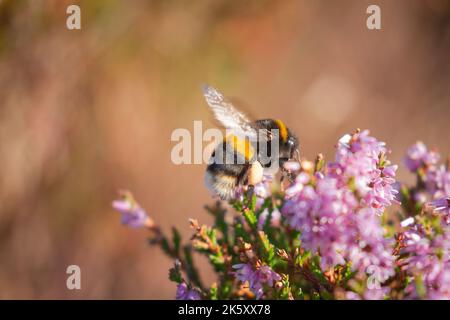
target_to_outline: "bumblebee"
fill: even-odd
[[[280,167],[284,177],[289,174],[283,167],[284,163],[291,159],[298,159],[299,153],[299,146],[298,139],[282,120],[267,119],[252,121],[243,113],[236,109],[231,102],[224,97],[219,91],[210,86],[204,86],[203,90],[206,101],[213,112],[216,119],[227,129],[227,133],[222,142],[217,145],[211,156],[206,170],[205,181],[206,186],[223,200],[232,200],[235,196],[237,187],[242,186],[246,188],[251,188],[256,184],[262,181],[264,174],[274,175]]]

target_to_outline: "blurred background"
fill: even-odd
[[[361,0],[250,1],[202,0],[190,1],[112,0],[0,0],[0,298],[43,299],[51,298],[72,299],[173,299],[176,287],[166,278],[172,261],[147,244],[145,230],[131,230],[120,225],[120,217],[110,207],[118,189],[128,188],[166,232],[175,224],[186,238],[191,234],[187,218],[196,216],[202,224],[212,222],[202,208],[213,200],[203,184],[204,165],[174,165],[170,159],[172,131],[178,127],[193,131],[193,120],[202,120],[204,128],[216,126],[201,93],[201,84],[208,83],[241,102],[244,109],[255,118],[273,117],[283,119],[300,137],[302,157],[313,158],[319,151],[332,160],[336,141],[344,134],[358,128],[367,128],[393,150],[390,159],[399,164],[407,147],[419,139],[446,155],[450,154],[450,0],[365,1]],[[66,267],[72,264],[81,266],[81,290],[66,290]],[[366,9],[372,3],[381,7],[382,30],[368,31]],[[67,30],[66,9],[71,3],[81,6],[81,30]],[[214,281],[205,260],[197,262],[206,270],[206,282]],[[402,167],[398,177],[411,182],[410,177]]]

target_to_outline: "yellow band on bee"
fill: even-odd
[[[287,128],[284,123],[280,120],[276,119],[275,122],[279,128],[280,134],[280,136],[283,142],[286,142],[288,138],[288,133]]]
[[[231,143],[231,145],[236,153],[238,153],[243,156],[244,156],[245,160],[249,160],[253,158],[254,152],[254,150],[249,140],[247,139],[242,139],[235,135],[231,134],[227,136],[226,135],[225,139],[227,143]]]

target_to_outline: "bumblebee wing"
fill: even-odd
[[[204,85],[203,91],[206,101],[212,110],[214,114],[216,119],[226,128],[232,130],[237,134],[241,136],[245,136],[253,138],[256,138],[257,132],[251,123],[250,119],[243,113],[238,110],[225,98],[223,94],[216,89],[208,85]]]

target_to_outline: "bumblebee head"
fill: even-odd
[[[295,135],[290,135],[287,142],[290,152],[290,159],[300,160],[299,159],[299,145],[297,137],[293,136]]]
[[[287,137],[284,141],[280,141],[280,155],[279,159],[280,165],[281,167],[285,162],[293,159],[298,161],[299,159],[299,145],[297,137],[291,133],[289,129],[288,128],[288,133]]]

